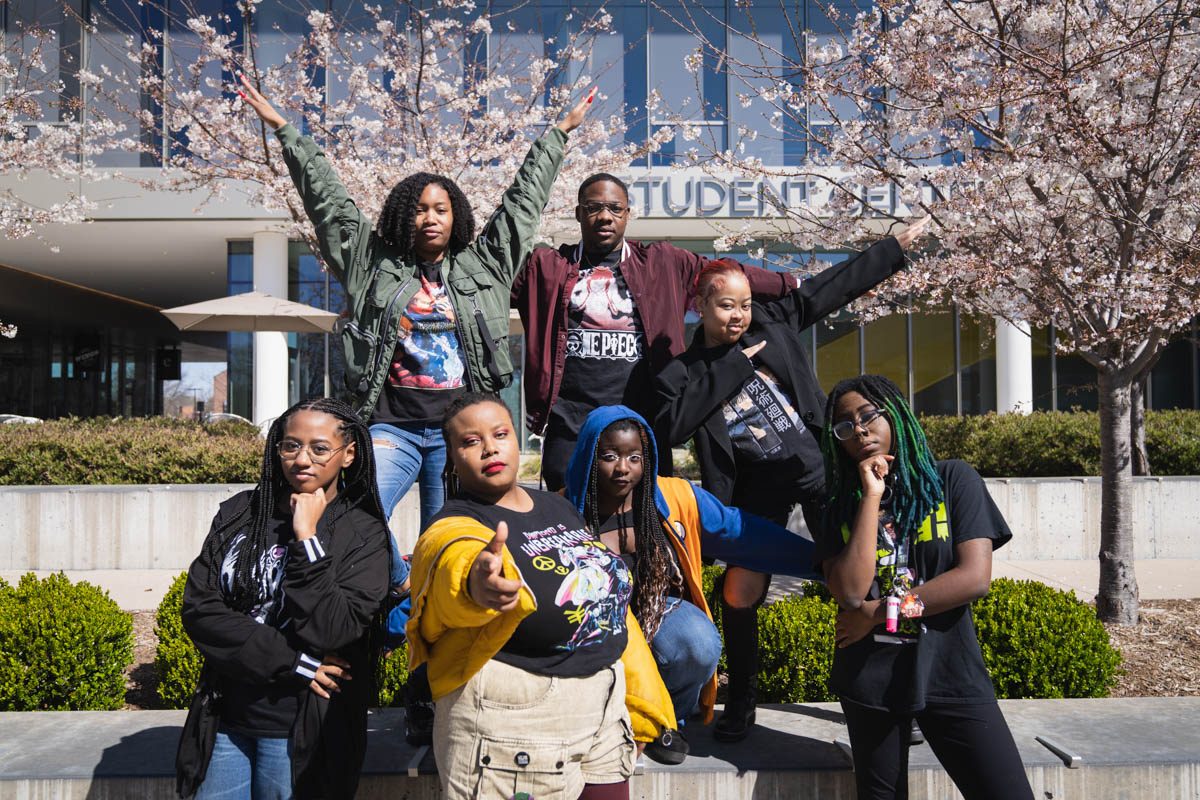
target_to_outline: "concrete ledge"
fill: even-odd
[[[1033,700],[1001,702],[1037,797],[1049,800],[1200,800],[1200,698],[1137,698],[1108,700]],[[174,797],[173,759],[183,711],[142,712],[57,712],[0,714],[0,800],[56,798],[63,800]],[[707,800],[820,797],[824,800],[853,800],[852,774],[846,753],[834,740],[847,738],[836,703],[762,707],[757,728],[746,741],[733,746],[715,743],[705,727],[688,731],[693,754],[682,766],[666,767],[648,761],[631,782],[631,797]],[[440,796],[432,754],[407,747],[401,735],[403,711],[386,708],[373,714],[360,798],[367,800],[433,800]],[[912,749],[910,761],[910,797],[914,800],[942,800],[960,797],[926,744]],[[1061,757],[1036,741],[1040,735],[1079,757],[1078,768],[1068,768]]]
[[[0,519],[0,571],[51,570],[184,569],[197,554],[219,502],[248,487],[244,485],[132,485],[108,486],[0,487],[0,507],[7,511]],[[1012,543],[997,552],[997,560],[1095,560],[1099,551],[1100,487],[1099,478],[1056,478],[1052,479],[987,479],[988,488],[1015,533]],[[1139,559],[1200,559],[1200,477],[1134,479],[1133,522],[1136,534],[1135,557]],[[390,522],[402,549],[409,553],[419,531],[419,504],[417,492],[409,491],[398,506]]]

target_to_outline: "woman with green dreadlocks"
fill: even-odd
[[[814,557],[839,605],[831,686],[842,702],[852,747],[859,800],[907,797],[907,769],[912,721],[916,719],[932,748],[966,800],[1020,800],[1033,797],[1019,753],[997,703],[975,633],[969,603],[987,593],[990,584],[992,552],[1013,536],[977,473],[963,461],[934,461],[923,431],[899,388],[886,377],[867,375],[839,382],[828,397],[821,446],[825,461],[827,501]]]

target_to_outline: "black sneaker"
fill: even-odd
[[[689,744],[680,731],[671,729],[666,729],[653,741],[647,744],[644,749],[644,755],[659,763],[670,765],[677,765],[682,763],[686,758],[690,750]]]
[[[406,704],[405,731],[405,741],[413,747],[432,746],[434,720],[434,704],[420,700]]]
[[[725,742],[737,742],[745,738],[756,721],[756,703],[752,700],[734,700],[728,702],[720,718],[714,727],[713,738],[718,741]]]

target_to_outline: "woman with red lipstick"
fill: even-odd
[[[844,708],[852,749],[859,800],[887,800],[907,797],[909,734],[914,719],[966,800],[1029,800],[1033,797],[1018,750],[996,701],[971,618],[970,603],[989,591],[992,553],[1013,536],[977,473],[963,461],[935,461],[919,424],[898,387],[885,377],[866,375],[840,382],[829,396],[822,438],[828,496],[815,556],[840,607],[830,684]]]
[[[697,279],[695,301],[702,322],[688,350],[668,365],[655,379],[660,409],[655,419],[655,431],[673,447],[694,438],[704,488],[724,504],[739,507],[785,526],[792,508],[799,502],[810,530],[814,530],[824,487],[821,456],[817,438],[823,423],[824,396],[807,356],[808,346],[800,333],[873,288],[904,266],[903,250],[923,231],[928,221],[920,221],[842,264],[822,271],[782,298],[764,303],[754,302],[747,282],[739,267],[719,261],[707,265]],[[729,678],[729,699],[713,734],[720,741],[738,741],[746,736],[755,719],[758,662],[757,609],[766,596],[771,576],[732,566],[726,572],[721,593],[724,638]]]
[[[257,487],[223,502],[200,554],[190,568],[183,598],[183,626],[205,659],[201,683],[186,722],[177,758],[178,789],[183,797],[271,800],[294,797],[353,797],[365,751],[367,707],[373,696],[374,651],[368,636],[388,586],[388,530],[376,488],[369,432],[350,407],[336,400],[318,399],[294,405],[273,423],[268,433],[261,477]]]
[[[407,628],[412,664],[426,664],[436,710],[433,741],[445,798],[508,798],[524,793],[536,798],[610,800],[626,799],[635,757],[634,731],[667,724],[670,704],[629,606],[631,575],[623,560],[595,539],[573,506],[560,495],[523,488],[517,482],[519,439],[507,407],[495,395],[467,394],[451,403],[443,425],[449,454],[447,504],[417,542],[412,574],[413,613]],[[636,702],[647,673],[662,695],[648,704]],[[635,720],[626,709],[627,694],[634,696]]]

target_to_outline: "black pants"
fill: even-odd
[[[557,492],[565,487],[565,478],[567,466],[579,436],[564,428],[557,429],[552,425],[547,427],[542,449],[541,472],[546,491]]]
[[[912,714],[898,714],[870,709],[844,700],[842,706],[846,719],[853,755],[858,800],[905,800],[908,796],[908,755],[912,721],[914,716],[934,753],[966,800],[1032,800],[1032,791],[1013,738],[996,702],[980,704],[936,704]]]

